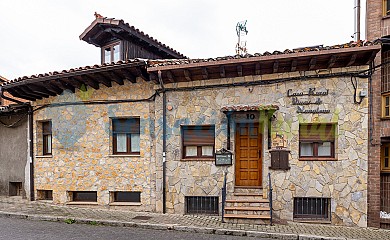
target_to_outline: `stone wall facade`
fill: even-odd
[[[166,208],[168,213],[185,214],[185,196],[218,196],[220,201],[224,172],[227,171],[227,184],[228,194],[235,192],[235,163],[231,166],[216,166],[214,160],[196,159],[182,159],[182,125],[215,125],[215,150],[227,147],[227,118],[220,108],[232,105],[275,105],[279,107],[270,125],[264,111],[256,112],[254,120],[245,120],[245,113],[236,112],[232,119],[230,129],[232,151],[234,157],[235,129],[236,123],[246,121],[260,122],[262,130],[262,184],[264,197],[267,197],[268,186],[267,173],[271,171],[272,181],[274,188],[274,213],[277,218],[292,221],[293,217],[293,197],[325,197],[331,199],[331,222],[338,225],[367,226],[368,116],[368,98],[364,98],[361,104],[355,104],[353,98],[354,90],[350,82],[350,76],[340,77],[323,77],[330,73],[348,73],[368,69],[364,67],[351,67],[322,72],[304,72],[305,76],[315,75],[317,77],[291,81],[287,80],[269,84],[265,81],[303,76],[298,72],[165,84],[167,101]],[[36,107],[48,104],[58,104],[45,107],[35,113],[34,142],[35,140],[35,189],[40,190],[53,190],[53,203],[65,204],[70,202],[69,191],[97,191],[97,205],[110,206],[110,191],[141,191],[142,206],[127,206],[134,210],[162,212],[163,206],[163,147],[162,124],[163,100],[161,92],[153,101],[101,104],[92,103],[97,100],[147,99],[159,89],[158,85],[138,79],[136,85],[126,81],[124,86],[114,85],[110,88],[102,87],[98,90],[78,91],[74,93],[65,93],[59,97],[36,101]],[[307,161],[299,160],[299,125],[305,123],[331,123],[336,125],[335,159],[331,161]],[[140,156],[112,156],[110,118],[125,117],[139,117],[141,124],[141,149]],[[289,164],[291,169],[286,171],[270,170],[270,156],[268,145],[268,128],[273,136],[277,133],[285,136],[286,146],[291,152]],[[317,108],[330,110],[324,113],[298,113],[298,106],[292,103],[292,97],[287,95],[290,89],[294,92],[307,91],[312,87],[320,91],[328,91],[326,95],[319,97],[321,102],[317,105],[301,106],[306,109]],[[51,119],[53,128],[53,156],[39,156],[42,152],[41,135],[39,124]],[[358,89],[368,89],[368,79],[358,78]],[[232,86],[239,82],[248,82],[247,86]],[[252,85],[248,83],[264,81],[264,85]],[[65,103],[85,101],[82,105],[67,104]],[[191,91],[181,89],[181,87],[194,87]],[[231,87],[217,85],[231,83]]]
[[[271,125],[272,136],[276,133],[286,135],[287,147],[291,151],[290,160],[290,170],[286,171],[271,170],[272,181],[274,188],[274,213],[277,218],[288,220],[293,220],[293,197],[324,197],[331,198],[331,222],[338,225],[361,226],[367,226],[367,205],[368,123],[368,101],[366,97],[361,104],[354,104],[353,97],[354,91],[350,82],[350,77],[340,77],[300,81],[288,81],[281,83],[258,86],[249,86],[204,89],[188,91],[180,91],[180,87],[191,87],[240,82],[248,82],[284,78],[294,75],[298,73],[281,74],[212,80],[206,82],[195,82],[165,85],[167,89],[176,89],[166,93],[168,109],[173,109],[167,112],[167,183],[168,187],[167,204],[167,212],[183,214],[185,210],[185,196],[220,196],[223,183],[223,172],[227,171],[227,187],[229,194],[233,194],[235,181],[234,159],[232,166],[216,167],[214,161],[194,160],[182,160],[182,153],[180,125],[215,125],[215,149],[226,148],[227,144],[226,137],[227,121],[225,115],[220,111],[222,107],[232,105],[279,105],[279,110],[274,113],[275,119]],[[336,161],[305,161],[299,160],[299,125],[303,123],[333,123],[337,125],[336,154]],[[321,97],[322,103],[319,108],[329,109],[330,113],[310,114],[297,114],[297,105],[292,105],[292,98],[287,96],[287,92],[290,88],[294,91],[307,91],[309,87],[321,90],[329,89],[329,95]],[[268,122],[264,120],[264,112],[259,112],[254,120],[260,122],[263,128],[263,170],[262,177],[264,197],[266,197],[268,184],[267,176],[270,163],[270,154],[268,150]],[[231,124],[231,133],[232,149],[234,153],[235,123],[243,120],[238,112]],[[359,89],[368,89],[368,79],[359,79]],[[162,150],[162,145],[157,143],[157,162],[161,162]],[[347,69],[338,69],[333,71],[355,71],[360,70],[355,67]],[[156,114],[161,103],[161,99],[157,99],[156,108]],[[156,133],[161,132],[161,128],[157,125]]]
[[[117,191],[141,191],[141,206],[125,206],[130,209],[144,211],[155,211],[155,178],[154,137],[154,103],[149,101],[132,102],[108,104],[87,104],[95,100],[124,100],[128,99],[137,100],[148,98],[154,94],[152,85],[139,79],[137,84],[127,82],[122,86],[115,84],[110,88],[102,87],[98,90],[88,89],[88,91],[65,92],[59,97],[47,99],[35,102],[36,106],[41,106],[49,103],[53,104],[60,103],[85,101],[86,104],[79,105],[68,105],[47,107],[35,112],[34,117],[35,123],[34,128],[35,154],[35,190],[52,190],[54,203],[64,204],[71,201],[70,196],[70,191],[97,191],[97,204],[111,207],[110,192]],[[120,117],[139,117],[141,130],[140,141],[140,156],[129,156],[113,155],[111,119]],[[49,120],[52,122],[53,148],[51,156],[42,156],[42,135],[40,126],[41,122]]]

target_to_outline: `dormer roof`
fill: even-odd
[[[85,41],[98,47],[102,47],[111,42],[119,40],[126,40],[141,46],[148,51],[167,59],[181,59],[188,58],[179,52],[164,44],[145,33],[123,21],[113,18],[107,18],[95,13],[96,18],[84,31],[80,36],[80,40]]]

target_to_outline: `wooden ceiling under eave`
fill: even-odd
[[[184,82],[189,81],[204,80],[222,78],[229,78],[253,75],[259,75],[300,71],[307,71],[365,65],[369,64],[375,57],[377,53],[380,49],[380,45],[374,45],[372,46],[356,47],[350,48],[315,51],[294,53],[252,57],[242,57],[233,59],[208,61],[199,61],[195,63],[188,62],[182,63],[178,60],[167,64],[161,63],[156,64],[147,68],[152,80],[156,79],[158,75],[158,71],[161,71],[163,83]]]
[[[62,94],[64,90],[69,90],[74,93],[77,88],[84,91],[88,88],[99,89],[102,85],[108,87],[112,87],[112,81],[122,86],[126,80],[135,83],[137,77],[141,77],[144,81],[149,81],[149,77],[146,70],[146,63],[142,61],[137,61],[135,62],[121,62],[105,65],[98,65],[65,71],[61,72],[62,73],[41,74],[37,76],[25,77],[19,80],[14,80],[7,83],[1,87],[15,97],[32,101]]]

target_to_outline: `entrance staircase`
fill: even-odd
[[[233,194],[229,194],[226,199],[224,215],[224,221],[227,222],[237,223],[258,224],[270,224],[271,218],[270,204],[268,199],[263,197],[263,189],[259,188],[238,188],[236,187]]]

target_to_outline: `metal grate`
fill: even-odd
[[[381,173],[381,189],[380,196],[381,194],[380,203],[380,207],[381,211],[388,213],[390,213],[390,173]]]
[[[294,198],[294,210],[293,215],[294,219],[321,220],[330,220],[330,198],[316,198],[300,197],[296,197],[298,198]]]
[[[219,197],[207,196],[187,196],[185,197],[186,205],[186,213],[189,214],[214,214],[218,215],[219,213]]]

